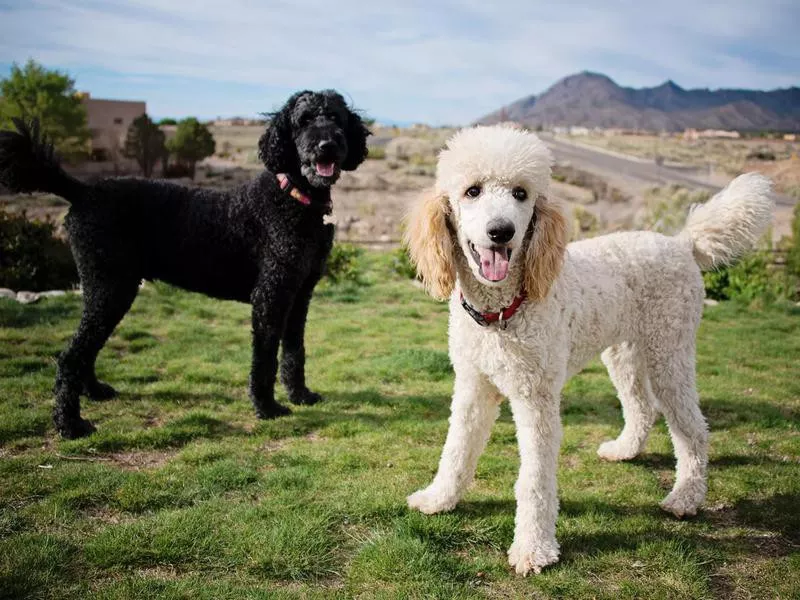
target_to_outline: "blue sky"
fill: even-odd
[[[796,0],[753,0],[649,2],[645,0],[453,1],[316,0],[203,2],[198,0],[0,0],[0,76],[7,73],[12,63],[34,58],[47,66],[69,72],[78,87],[96,97],[146,100],[151,116],[253,116],[276,108],[296,89],[337,88],[371,116],[390,121],[465,124],[505,104],[532,93],[539,94],[561,77],[583,70],[603,72],[625,86],[655,86],[670,78],[684,87],[739,87],[763,89],[800,85],[800,3]]]

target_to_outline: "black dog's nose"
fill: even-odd
[[[488,237],[494,242],[499,243],[506,243],[513,238],[515,231],[514,223],[504,220],[493,220],[488,224],[487,233]]]
[[[334,141],[330,140],[326,140],[319,142],[318,147],[319,151],[323,154],[330,153],[334,153],[337,149],[337,145]]]

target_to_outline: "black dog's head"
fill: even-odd
[[[354,170],[367,156],[366,138],[370,133],[358,115],[350,109],[342,96],[333,90],[326,90],[321,92],[302,91],[294,94],[278,112],[273,114],[268,129],[259,140],[259,157],[270,171],[304,177],[312,187],[328,187],[335,183],[342,170]]]

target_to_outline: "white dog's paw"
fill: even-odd
[[[700,479],[694,479],[683,482],[675,487],[665,499],[660,504],[661,508],[679,518],[695,515],[699,507],[704,501],[706,493],[706,484],[704,480]]]
[[[600,458],[609,461],[620,461],[629,460],[636,457],[639,453],[639,448],[632,444],[625,441],[618,440],[610,440],[603,443],[598,447],[597,453]]]
[[[426,514],[435,514],[452,510],[456,505],[459,499],[450,494],[446,493],[439,488],[430,485],[429,487],[418,491],[407,497],[407,502],[409,507],[420,511]]]
[[[554,540],[548,543],[536,542],[520,542],[515,539],[508,552],[509,563],[515,570],[517,574],[526,576],[531,572],[538,574],[544,567],[558,562],[559,556],[559,544]]]

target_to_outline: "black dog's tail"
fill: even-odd
[[[69,175],[63,170],[55,156],[53,146],[41,134],[39,120],[35,119],[28,124],[21,119],[13,118],[16,131],[6,130],[0,131],[0,184],[17,193],[22,192],[27,193],[37,191],[49,192],[64,198],[72,203],[79,202],[87,196],[88,186]]]

